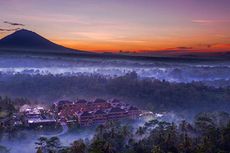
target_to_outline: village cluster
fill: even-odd
[[[88,126],[100,123],[104,123],[107,121],[111,120],[132,119],[136,119],[140,117],[144,113],[140,109],[134,106],[120,102],[119,100],[114,99],[112,100],[96,99],[93,101],[89,101],[82,99],[75,100],[77,101],[62,100],[54,103],[51,107],[46,109],[43,107],[37,106],[33,106],[25,105],[20,108],[20,114],[24,114],[27,125],[31,127],[35,126],[53,125],[62,123],[66,124],[74,122],[81,126]]]

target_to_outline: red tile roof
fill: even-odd
[[[99,99],[99,98],[95,100],[94,103],[106,103],[106,100],[102,99]]]

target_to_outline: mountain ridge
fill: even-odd
[[[84,53],[84,51],[76,50],[68,48],[65,47],[57,44],[32,31],[24,29],[22,29],[17,31],[1,39],[0,40],[0,48],[1,50],[14,51],[19,51],[23,50],[27,51],[29,50],[32,52],[36,51],[39,52],[43,53],[47,52],[68,53]]]
[[[115,59],[124,59],[147,60],[154,60],[163,61],[161,60],[175,61],[202,60],[230,60],[230,52],[222,53],[214,53],[216,54],[206,53],[200,54],[194,53],[188,53],[180,55],[171,55],[167,53],[154,53],[148,54],[150,53],[143,53],[139,54],[135,53],[133,54],[127,53],[129,54],[123,53],[98,53],[87,51],[78,50],[67,48],[63,46],[56,44],[53,42],[32,31],[24,29],[21,29],[1,39],[0,40],[0,54],[6,54],[29,55],[33,55],[52,56],[81,57],[92,58]]]

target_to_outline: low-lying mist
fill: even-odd
[[[40,137],[48,137],[46,138],[54,137],[58,137],[61,141],[62,145],[67,146],[68,146],[75,140],[81,139],[86,140],[91,140],[95,132],[95,127],[91,127],[93,128],[89,128],[75,129],[75,131],[66,131],[66,133],[59,132],[61,133],[53,132],[52,134],[50,133],[48,134],[44,132],[42,133],[37,131],[29,130],[17,131],[17,136],[13,135],[15,136],[13,138],[9,138],[9,133],[5,133],[5,137],[2,137],[4,138],[0,140],[0,144],[4,146],[11,151],[9,152],[12,153],[35,153],[36,151],[36,146],[35,142],[37,142]]]
[[[23,74],[38,75],[36,74],[45,75],[50,75],[48,74],[57,75],[71,76],[82,75],[90,75],[94,74],[101,75],[107,77],[113,77],[122,76],[128,73],[135,71],[140,78],[148,78],[160,80],[165,80],[171,82],[185,82],[189,83],[194,81],[198,81],[207,82],[212,85],[212,81],[225,81],[230,79],[230,63],[225,61],[220,62],[212,62],[208,61],[204,62],[197,61],[197,62],[179,62],[173,61],[169,62],[161,61],[144,61],[109,59],[100,59],[78,58],[43,57],[33,57],[21,56],[13,57],[15,56],[8,57],[0,57],[0,73],[5,74]],[[216,82],[213,85],[223,85]]]

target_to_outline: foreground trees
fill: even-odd
[[[6,147],[0,145],[0,153],[10,153],[10,149],[9,151]]]
[[[229,114],[213,113],[202,113],[197,115],[193,123],[191,124],[185,121],[178,124],[170,123],[162,121],[154,120],[148,122],[140,127],[130,126],[115,122],[109,122],[103,125],[99,125],[93,138],[90,142],[86,142],[82,139],[73,142],[70,146],[64,147],[60,147],[59,142],[57,138],[49,139],[44,139],[47,143],[46,147],[50,149],[49,144],[59,144],[57,145],[50,145],[55,147],[48,150],[52,153],[230,153],[230,119]],[[220,121],[224,115],[225,120]],[[50,143],[51,140],[56,142],[55,143]],[[40,148],[39,152],[43,151]]]
[[[77,140],[72,143],[70,148],[70,152],[73,153],[85,153],[86,149],[86,146],[83,140],[81,139],[79,140]]]
[[[38,146],[36,148],[38,149],[37,152],[48,153],[55,153],[60,152],[58,151],[62,149],[62,147],[60,141],[58,137],[54,137],[48,138],[44,137],[40,137],[37,142],[34,143]]]

